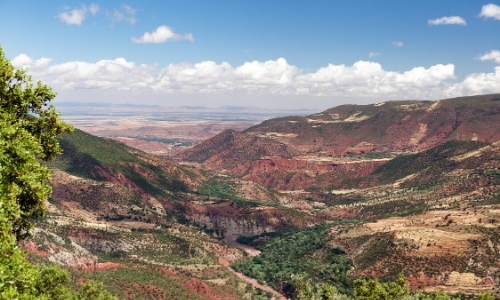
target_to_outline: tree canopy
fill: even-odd
[[[459,297],[453,297],[443,292],[435,292],[427,294],[419,292],[411,293],[405,277],[400,275],[395,282],[385,283],[381,283],[376,278],[368,281],[361,279],[356,279],[354,282],[353,293],[352,297],[338,293],[335,287],[331,285],[318,283],[312,284],[310,279],[307,279],[303,276],[294,276],[293,280],[296,295],[295,299],[300,300],[459,300]],[[495,298],[489,294],[481,294],[478,299],[481,300],[494,300]]]
[[[51,172],[41,163],[55,158],[56,154],[61,152],[57,137],[65,132],[72,132],[73,128],[62,121],[56,109],[48,104],[56,95],[51,88],[38,81],[35,85],[24,70],[16,70],[5,56],[3,50],[0,46],[0,299],[113,299],[99,284],[91,282],[81,287],[80,292],[74,293],[67,288],[69,277],[66,272],[56,267],[34,266],[27,261],[25,255],[17,245],[19,241],[27,237],[35,219],[45,215],[45,203],[51,191],[48,181]]]

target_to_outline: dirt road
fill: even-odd
[[[252,285],[253,286],[262,290],[270,293],[277,299],[287,300],[287,298],[270,287],[268,286],[259,284],[258,281],[232,269],[231,267],[228,267],[230,271],[244,281]]]
[[[252,257],[260,255],[261,252],[258,250],[250,246],[238,243],[236,240],[238,236],[239,235],[226,235],[223,241],[229,245],[242,249],[250,256]]]
[[[286,300],[287,298],[267,285],[263,285],[259,283],[256,279],[251,278],[241,273],[236,271],[229,266],[228,265],[228,269],[239,278],[255,287],[267,292],[271,293],[274,297],[273,299],[279,299]],[[243,249],[248,255],[252,257],[260,255],[261,252],[253,247],[236,242],[237,236],[235,235],[227,235],[224,239],[225,242],[230,245],[236,247]]]

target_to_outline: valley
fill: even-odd
[[[449,0],[445,1],[114,1],[10,1],[0,3],[0,118],[0,300],[480,300],[500,300],[500,43],[500,1]]]
[[[61,138],[60,143],[65,152],[48,165],[53,171],[51,182],[53,193],[47,205],[47,216],[36,224],[33,238],[21,245],[35,261],[48,261],[72,268],[75,280],[99,279],[114,294],[124,298],[167,299],[174,296],[180,299],[263,299],[295,295],[291,275],[302,274],[316,281],[332,284],[342,293],[350,294],[354,279],[360,277],[394,281],[399,273],[406,275],[413,291],[443,291],[453,294],[472,295],[487,292],[498,294],[500,245],[499,227],[500,221],[500,107],[497,94],[432,102],[407,102],[397,101],[361,106],[342,106],[305,117],[282,117],[268,120],[243,130],[244,125],[215,128],[206,139],[192,125],[184,125],[200,139],[174,150],[146,150],[155,140],[187,138],[164,127],[137,127],[94,132],[114,136],[110,138],[97,137],[79,130]],[[146,136],[149,144],[136,143]],[[131,289],[118,289],[133,283]]]

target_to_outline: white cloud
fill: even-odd
[[[479,60],[483,61],[490,60],[494,60],[495,62],[500,64],[500,51],[496,50],[491,50],[490,52],[476,58]]]
[[[434,20],[428,20],[428,24],[431,25],[463,25],[463,26],[467,25],[466,20],[459,16],[448,16],[450,17],[446,17],[438,18]]]
[[[402,42],[393,42],[392,45],[397,47],[401,47],[405,44]]]
[[[83,21],[85,18],[85,13],[83,9],[73,9],[72,11],[68,12],[64,12],[59,14],[59,19],[64,22],[68,25],[76,25],[80,26]]]
[[[181,35],[176,33],[169,27],[164,25],[159,27],[153,33],[146,32],[142,37],[138,38],[132,37],[131,39],[133,43],[138,43],[142,44],[151,43],[163,43],[169,40],[188,40],[192,42],[195,41],[191,33],[185,35]]]
[[[92,13],[93,16],[94,14],[94,17],[99,10],[99,6],[93,3],[92,3],[88,9],[88,11]]]
[[[488,4],[483,6],[480,14],[478,15],[481,17],[486,18],[484,19],[493,18],[497,20],[500,20],[500,6],[493,4]]]
[[[361,97],[391,96],[405,99],[408,98],[429,98],[434,93],[439,90],[439,86],[443,84],[448,79],[454,78],[454,65],[451,64],[445,65],[440,64],[426,69],[422,67],[418,67],[402,73],[385,71],[379,63],[359,61],[350,66],[340,65],[330,65],[320,69],[316,72],[307,74],[301,74],[296,77],[296,84],[301,87],[301,91],[313,95],[327,95]]]
[[[476,73],[468,75],[465,80],[459,83],[452,85],[444,92],[451,97],[458,96],[470,95],[483,94],[496,93],[500,93],[500,66],[497,66],[494,73]]]
[[[371,58],[374,57],[379,56],[382,54],[378,52],[369,52],[368,56]]]
[[[123,21],[128,23],[131,24],[135,24],[137,20],[134,16],[126,16],[121,12],[115,9],[112,15],[112,18],[113,22],[119,22]]]
[[[130,24],[134,24],[137,22],[137,18],[135,16],[137,9],[133,8],[129,5],[123,5],[121,9],[118,9],[114,8],[112,13],[107,12],[108,17],[111,21],[112,23],[119,22],[126,22]]]
[[[34,60],[25,54],[21,54],[11,60],[12,65],[17,68],[20,69],[26,69],[35,70],[35,71],[41,68],[47,67],[52,60],[53,59],[45,58],[41,58],[37,60]]]
[[[85,19],[88,12],[95,16],[99,10],[99,6],[93,3],[89,6],[83,5],[79,8],[75,8],[75,9],[69,11],[69,7],[65,12],[60,13],[58,16],[61,21],[66,23],[68,25],[76,25],[80,26]]]
[[[16,67],[28,69],[33,78],[38,79],[58,90],[88,90],[133,91],[140,93],[151,92],[159,94],[185,94],[225,95],[229,93],[244,95],[292,95],[376,98],[385,97],[401,99],[433,99],[473,90],[472,82],[489,82],[481,85],[485,91],[495,86],[500,87],[494,76],[490,75],[481,77],[479,73],[460,86],[454,86],[446,80],[454,79],[454,65],[436,65],[429,68],[417,67],[405,72],[386,71],[378,62],[358,61],[351,66],[331,64],[314,72],[306,72],[289,63],[283,58],[263,62],[257,61],[247,62],[235,68],[225,61],[219,64],[212,61],[206,61],[195,64],[188,63],[172,64],[160,69],[157,65],[139,65],[121,58],[110,60],[102,60],[94,63],[75,61],[58,64],[50,64],[50,60],[46,58],[35,60],[22,53],[11,61]]]

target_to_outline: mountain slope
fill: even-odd
[[[109,139],[97,137],[76,129],[74,134],[67,134],[59,140],[64,153],[58,157],[56,161],[49,165],[75,175],[90,179],[101,181],[109,181],[117,183],[125,178],[132,182],[136,190],[160,196],[167,196],[166,191],[175,192],[188,191],[190,186],[204,179],[200,173],[180,166],[165,159],[160,158],[126,146],[121,143]]]
[[[338,107],[307,117],[292,117],[272,119],[247,129],[244,134],[276,142],[300,152],[289,157],[279,156],[246,156],[225,152],[226,157],[232,158],[231,164],[212,164],[212,157],[217,157],[217,151],[211,152],[211,146],[217,144],[217,149],[224,150],[224,143],[207,141],[191,152],[192,157],[196,157],[198,149],[204,149],[205,158],[198,161],[202,168],[256,182],[307,202],[310,214],[334,224],[313,229],[321,238],[321,244],[307,240],[308,230],[300,229],[285,235],[262,234],[251,237],[247,235],[238,239],[256,245],[262,252],[261,256],[237,262],[234,266],[249,276],[266,281],[281,292],[291,295],[293,288],[287,285],[287,277],[296,269],[317,281],[325,280],[345,288],[349,288],[349,280],[358,276],[378,277],[383,280],[392,279],[401,272],[408,276],[413,290],[445,290],[451,293],[477,294],[479,290],[498,293],[495,287],[500,281],[499,265],[500,243],[498,232],[500,219],[500,95],[486,95],[436,101],[396,101],[363,106],[347,105]],[[297,258],[293,253],[306,253],[303,264],[296,266]],[[340,220],[359,224],[333,225]],[[346,267],[351,264],[352,268],[345,277]],[[253,151],[250,143],[244,147]],[[335,252],[337,256],[328,256]]]
[[[192,148],[181,153],[178,158],[185,161],[201,163],[214,167],[219,166],[223,168],[231,168],[235,167],[242,161],[259,159],[262,157],[274,157],[291,158],[300,153],[284,144],[270,139],[262,138],[231,130],[226,130],[220,134]]]
[[[286,243],[283,235],[269,239],[264,235],[240,238],[262,250],[261,257],[237,262],[233,265],[249,276],[266,281],[282,292],[289,293],[291,288],[285,284],[290,272],[298,269],[316,281],[326,281],[348,289],[350,279],[360,276],[378,277],[384,280],[396,278],[397,274],[403,273],[408,276],[412,290],[444,290],[450,293],[476,294],[480,291],[499,294],[496,288],[500,279],[500,237],[499,233],[500,213],[500,141],[492,144],[472,141],[450,141],[418,153],[400,156],[389,161],[369,174],[358,178],[345,178],[342,183],[347,186],[337,189],[312,190],[298,194],[313,206],[311,213],[329,220],[333,224],[324,227],[318,226],[313,229],[321,238],[322,244],[317,244],[318,240],[304,242],[308,231],[301,229],[287,236]],[[347,256],[352,267],[349,276],[345,276],[345,265],[337,265],[337,260]],[[334,224],[340,221],[347,222],[361,220],[358,224]],[[308,253],[302,258],[295,257],[294,253]],[[297,260],[306,260],[303,265],[295,266]],[[332,257],[327,255],[336,252],[337,256]],[[298,248],[290,252],[291,247]]]
[[[385,150],[416,150],[428,148],[450,139],[473,140],[488,142],[500,140],[500,94],[494,94],[441,100],[436,102],[426,101],[391,101],[368,105],[344,105],[329,109],[324,112],[304,117],[299,117],[272,119],[249,128],[244,132],[259,136],[273,132],[281,134],[293,134],[297,136],[283,138],[284,143],[298,147],[303,151],[327,151],[335,155],[347,152],[352,148],[366,142],[372,146],[370,151]]]
[[[317,114],[304,117],[290,117],[271,119],[249,128],[242,133],[230,132],[222,133],[177,156],[181,160],[200,163],[201,168],[211,170],[223,170],[228,174],[259,183],[268,187],[286,190],[296,190],[319,187],[342,186],[342,180],[363,177],[397,155],[425,150],[451,140],[494,142],[500,139],[500,94],[440,100],[435,102],[427,101],[391,101],[369,105],[342,105]],[[284,151],[267,151],[270,147]]]
[[[46,263],[50,262],[69,266],[83,281],[93,278],[103,281],[108,289],[118,296],[131,299],[159,297],[185,299],[233,299],[256,296],[262,292],[240,280],[226,268],[228,263],[243,257],[242,251],[222,243],[223,238],[235,238],[242,234],[252,235],[270,231],[294,229],[314,225],[317,221],[314,216],[279,205],[279,195],[253,183],[240,182],[229,177],[218,178],[162,158],[139,151],[112,140],[93,136],[76,129],[75,134],[63,136],[60,140],[64,153],[54,162],[48,163],[54,173],[50,183],[54,190],[47,204],[47,217],[37,223],[32,239],[22,244],[23,249],[31,253],[34,261]],[[132,286],[119,290],[118,286]],[[247,195],[255,199],[246,199]]]

